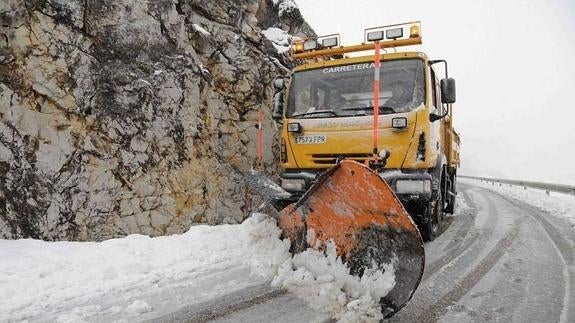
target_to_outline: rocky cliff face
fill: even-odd
[[[192,223],[233,223],[241,221],[249,211],[249,197],[240,176],[255,164],[256,119],[259,109],[265,111],[265,147],[272,147],[274,130],[269,114],[273,92],[271,84],[275,77],[286,74],[290,60],[276,52],[271,43],[262,36],[261,29],[275,26],[300,36],[313,33],[296,9],[285,4],[291,0],[223,0],[215,1],[181,0],[3,0],[0,6],[0,180],[0,238],[22,238],[97,240],[134,233],[157,235],[185,232]],[[274,150],[266,149],[264,158],[269,169],[274,165]]]

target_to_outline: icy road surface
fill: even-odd
[[[274,322],[378,322],[378,314],[372,296],[393,285],[393,269],[360,282],[345,274],[345,268],[332,254],[327,257],[310,251],[291,259],[286,241],[279,240],[279,230],[273,221],[262,215],[256,215],[240,225],[206,226],[193,227],[186,234],[155,238],[137,235],[97,243],[45,242],[32,240],[0,241],[0,322]],[[410,303],[389,322],[575,322],[575,211],[575,197],[552,195],[467,181],[459,186],[457,213],[446,218],[441,237],[426,245],[426,270],[421,284]]]
[[[472,180],[459,185],[459,195],[464,197],[465,205],[460,205],[457,215],[447,220],[451,223],[441,237],[426,245],[427,266],[422,282],[410,304],[388,321],[395,322],[575,322],[575,270],[574,261],[575,229],[568,220],[548,214],[544,210],[491,190],[496,188],[484,188]],[[537,205],[554,197],[547,197],[541,192],[528,199],[524,193],[515,195]],[[567,195],[566,199],[573,201],[574,197]]]
[[[410,303],[400,313],[385,322],[575,322],[575,228],[572,223],[575,216],[572,212],[575,201],[574,196],[547,196],[541,191],[523,191],[519,188],[496,188],[469,181],[459,186],[458,209],[454,216],[449,216],[444,225],[444,233],[434,241],[426,244],[426,270],[421,284]],[[265,301],[260,300],[253,306],[239,309],[218,317],[215,322],[313,322],[323,322],[320,315],[311,315],[304,319],[300,315],[309,315],[309,307],[300,309],[292,302],[272,296]],[[528,201],[538,208],[515,198]],[[553,215],[544,210],[553,211]],[[324,322],[331,321],[325,317]]]

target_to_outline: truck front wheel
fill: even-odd
[[[425,241],[433,241],[439,234],[440,229],[440,225],[443,219],[443,207],[442,194],[438,194],[437,200],[428,202],[425,212],[425,216],[423,222],[420,226],[420,230],[423,237]]]

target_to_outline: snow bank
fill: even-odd
[[[0,240],[0,321],[55,321],[60,322],[105,321],[110,318],[132,321],[152,318],[193,302],[205,302],[251,285],[272,281],[273,286],[286,288],[309,303],[312,308],[328,313],[341,322],[377,322],[382,318],[378,301],[395,286],[394,263],[381,270],[367,269],[361,279],[350,275],[347,267],[337,256],[333,245],[328,245],[326,253],[310,249],[292,258],[289,252],[289,242],[280,240],[281,233],[274,220],[264,214],[254,214],[240,225],[194,226],[186,234],[152,238],[139,234],[100,242],[47,242],[35,240]],[[176,292],[186,285],[186,295]],[[167,298],[158,302],[156,294]]]
[[[460,194],[459,193],[456,197],[455,208],[455,212],[452,214],[446,213],[445,216],[450,217],[452,217],[471,212],[472,208],[467,204],[467,202],[464,197]]]
[[[92,242],[47,242],[35,240],[0,240],[0,285],[2,289],[0,296],[0,321],[19,321],[31,318],[47,317],[47,313],[64,311],[66,315],[60,316],[61,321],[73,321],[79,315],[90,316],[89,311],[80,307],[111,293],[131,293],[135,295],[169,282],[182,281],[191,284],[200,277],[216,271],[223,271],[247,265],[252,273],[271,280],[277,272],[279,265],[290,258],[288,242],[279,240],[280,232],[273,219],[261,214],[255,214],[240,225],[194,226],[186,234],[152,238],[141,235],[131,235],[125,238],[108,240],[100,243]],[[126,308],[111,310],[140,314],[154,310],[143,301],[136,300]]]
[[[462,181],[478,186],[494,190],[504,195],[509,196],[542,209],[552,215],[565,219],[575,226],[575,195],[573,195],[551,192],[549,196],[542,190],[529,188],[525,189],[519,186],[510,186],[507,184],[492,184],[470,179],[462,179]]]

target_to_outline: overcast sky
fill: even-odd
[[[575,0],[507,0],[503,1],[439,0],[382,1],[356,0],[296,0],[304,17],[319,35],[340,32],[342,44],[362,43],[364,28],[418,20],[422,22],[423,45],[417,47],[434,59],[443,58],[448,60],[450,76],[457,80],[457,102],[454,107],[455,125],[462,137],[462,166],[459,174],[479,175],[560,183],[575,185]]]

